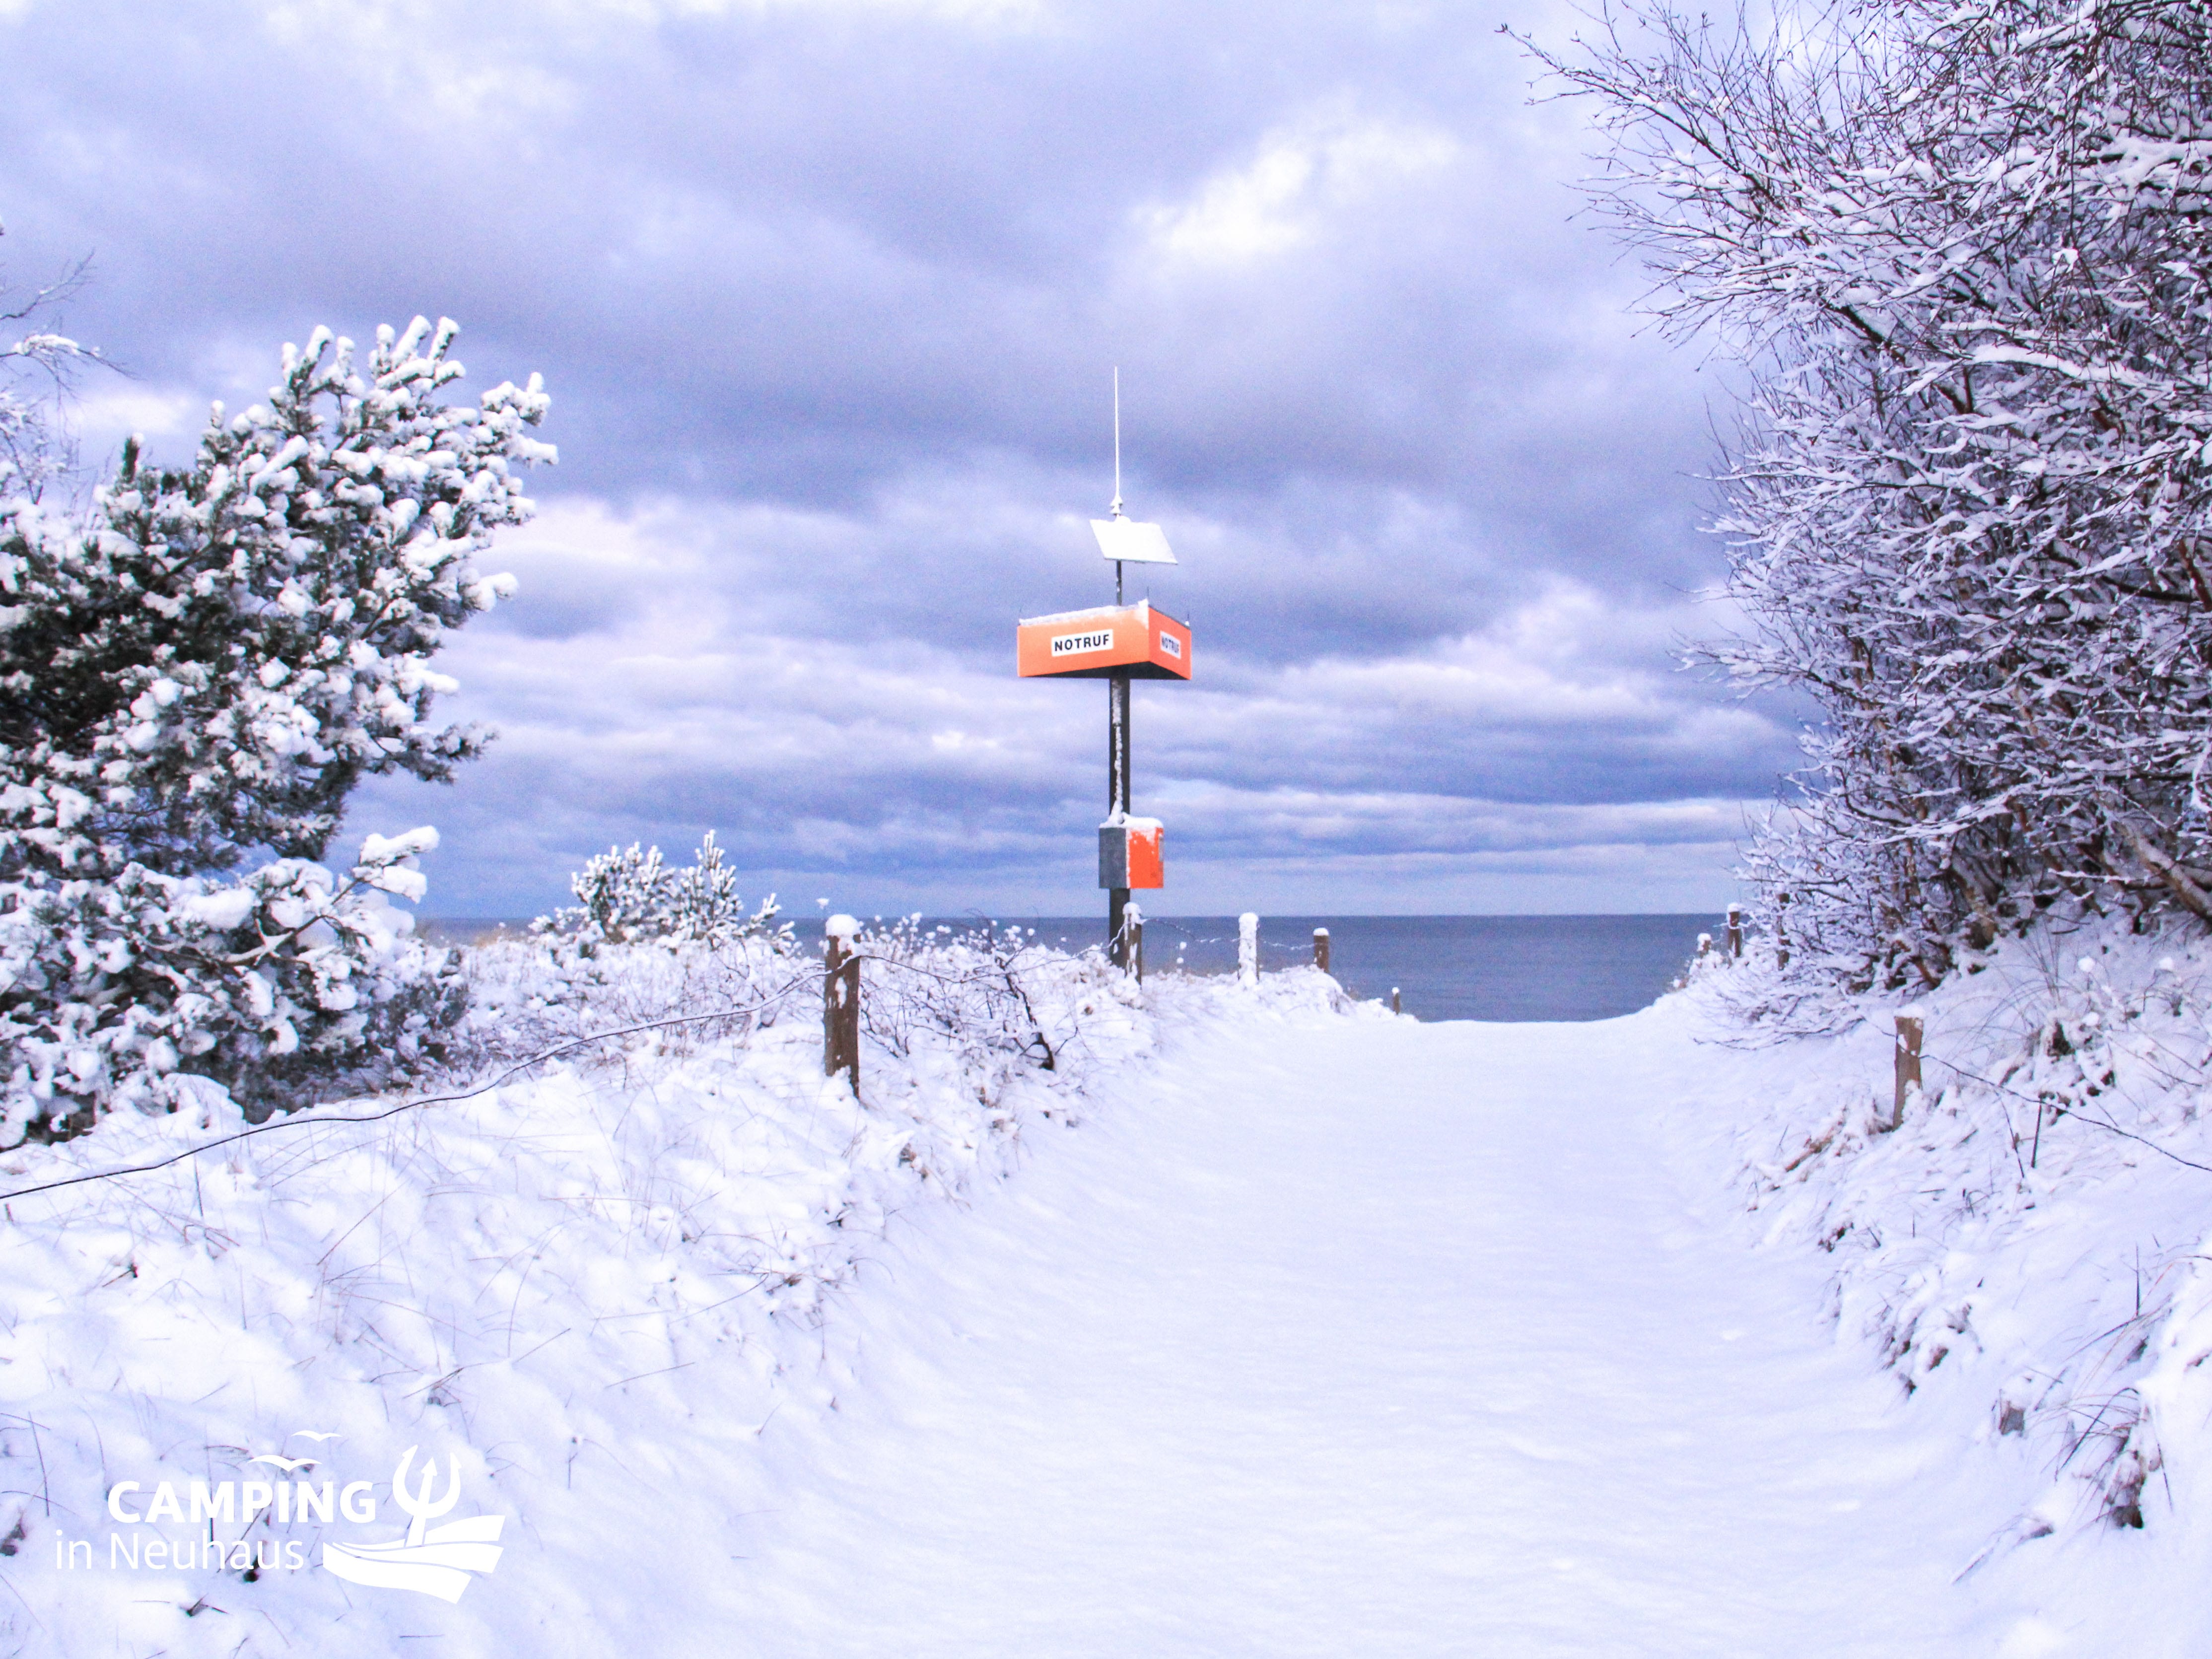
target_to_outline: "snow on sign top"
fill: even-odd
[[[1177,563],[1159,524],[1118,518],[1090,521],[1104,557],[1113,561],[1171,564]]]

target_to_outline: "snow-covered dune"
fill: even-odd
[[[2209,1624],[2189,1584],[2201,1563],[2211,1315],[2200,1268],[2212,1154],[2197,1115],[2203,1037],[2194,955],[2114,933],[2005,949],[1925,1000],[1928,1091],[1890,1131],[1889,1003],[1869,1000],[1836,1032],[1747,1043],[1737,1011],[1773,990],[1756,968],[1711,969],[1650,1011],[1595,1025],[1425,1025],[1348,1001],[1310,969],[1249,988],[1165,975],[1139,990],[1094,963],[1064,958],[1036,982],[1052,1070],[912,1020],[864,1056],[862,1099],[822,1075],[820,1029],[803,1002],[780,1018],[641,1036],[467,1098],[359,1123],[301,1120],[152,1171],[10,1200],[0,1267],[4,1629],[26,1654],[784,1654],[2078,1653],[2195,1651]],[[90,1137],[0,1159],[9,1188],[156,1159],[242,1127],[212,1089],[194,1114],[112,1119]],[[483,1006],[520,1031],[551,1015],[527,979],[483,975]]]
[[[5,1460],[0,1626],[26,1653],[227,1654],[308,1646],[323,1654],[388,1654],[409,1634],[445,1632],[441,1651],[610,1653],[645,1620],[687,1652],[740,1618],[749,1595],[733,1565],[744,1516],[774,1492],[774,1422],[831,1410],[839,1383],[823,1367],[825,1304],[882,1263],[897,1217],[957,1206],[1052,1148],[1083,1121],[1102,1076],[1144,1064],[1169,1023],[1302,1010],[1323,1019],[1345,1001],[1318,974],[1276,976],[1259,994],[1194,980],[1139,993],[1093,961],[1065,958],[1033,975],[1057,1065],[1011,1066],[954,1033],[903,1032],[904,1056],[871,1045],[857,1102],[843,1079],[824,1079],[815,976],[779,1020],[696,1042],[681,1028],[597,1048],[479,1095],[360,1123],[392,1102],[351,1103],[149,1171],[12,1200],[0,1240],[0,1454]],[[456,1602],[345,1583],[322,1567],[322,1549],[402,1540],[416,1506],[441,1501],[456,1470],[461,1493],[439,1524],[504,1514],[497,1565]],[[208,1085],[194,1113],[113,1115],[93,1135],[0,1159],[6,1190],[156,1161],[246,1127],[236,1107]],[[540,983],[499,974],[519,1024]],[[394,1470],[412,1447],[415,1474],[395,1497]]]

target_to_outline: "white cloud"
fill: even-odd
[[[675,15],[714,15],[738,12],[817,14],[833,16],[840,13],[905,13],[984,30],[1033,29],[1045,23],[1052,15],[1043,0],[663,0],[662,4],[645,8]]]
[[[1340,106],[1330,106],[1266,134],[1249,159],[1207,179],[1183,204],[1150,204],[1137,210],[1136,220],[1158,252],[1200,264],[1230,264],[1277,254],[1310,241],[1332,216],[1389,187],[1447,165],[1460,155],[1460,143],[1441,128],[1358,118]]]
[[[1509,908],[1516,870],[1541,896],[1718,878],[1726,842],[1669,813],[1759,791],[1778,730],[1668,668],[1667,635],[1707,630],[1674,596],[1714,568],[1686,531],[1706,424],[1689,372],[1613,314],[1628,285],[1602,239],[1566,230],[1577,113],[1527,110],[1516,52],[1465,9],[1067,4],[1066,0],[254,0],[70,2],[7,33],[0,125],[11,158],[7,262],[18,280],[97,248],[102,273],[65,320],[148,378],[88,414],[181,459],[210,396],[250,402],[270,383],[276,343],[325,320],[356,337],[424,307],[461,318],[474,386],[544,368],[565,465],[535,483],[546,517],[491,556],[522,576],[521,602],[456,639],[447,662],[467,688],[446,712],[500,725],[506,738],[450,793],[379,783],[362,804],[364,828],[447,823],[433,902],[550,903],[578,856],[641,836],[683,850],[714,824],[768,886],[813,869],[859,909],[1031,899],[1087,908],[1085,836],[1100,806],[1101,690],[1012,679],[1012,619],[1095,601],[1111,589],[1081,520],[1108,496],[1107,369],[1123,368],[1131,501],[1166,525],[1184,563],[1146,579],[1199,629],[1199,684],[1139,690],[1139,783],[1170,811],[1177,908],[1201,893],[1270,907],[1296,882],[1361,882],[1365,902]]]
[[[102,380],[88,384],[72,401],[69,413],[84,454],[95,461],[114,453],[125,440],[134,434],[143,437],[161,458],[181,459],[209,417],[208,399],[174,386],[155,386]]]
[[[1013,902],[1053,913],[1085,908],[1091,830],[1103,805],[1103,688],[1018,681],[1006,653],[860,624],[847,630],[757,601],[763,578],[805,568],[849,605],[866,602],[851,574],[889,567],[963,503],[931,485],[850,514],[561,502],[501,552],[524,582],[510,626],[471,629],[448,651],[465,691],[445,712],[496,724],[503,739],[451,794],[380,782],[356,816],[362,828],[459,812],[466,831],[449,836],[438,907],[512,912],[553,902],[548,878],[603,846],[641,838],[682,849],[712,827],[753,886],[793,890],[830,881],[863,907],[952,908]],[[1630,610],[1557,579],[1480,630],[1407,651],[1285,662],[1202,657],[1196,684],[1140,687],[1137,708],[1138,801],[1170,823],[1175,904],[1322,902],[1331,869],[1383,908],[1412,895],[1502,895],[1514,879],[1529,884],[1516,907],[1650,908],[1658,893],[1717,902],[1745,805],[1711,781],[1750,775],[1778,743],[1774,725],[1668,672],[1662,644],[1676,617]],[[533,602],[560,612],[556,626],[532,627]]]

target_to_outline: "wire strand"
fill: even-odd
[[[156,1171],[213,1150],[284,1128],[312,1125],[374,1123],[414,1109],[469,1100],[494,1091],[524,1073],[593,1044],[672,1027],[736,1017],[760,1011],[787,998],[801,982],[823,977],[819,973],[804,975],[759,1002],[643,1023],[571,1039],[514,1064],[487,1082],[459,1092],[404,1101],[374,1113],[338,1115],[307,1115],[317,1109],[314,1105],[146,1163],[82,1173],[0,1194],[0,1204],[86,1183]]]

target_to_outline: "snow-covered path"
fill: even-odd
[[[764,1655],[1918,1654],[1951,1650],[1966,1604],[1948,1583],[1984,1540],[1948,1459],[1904,1420],[1896,1385],[1819,1318],[1818,1272],[1796,1252],[1753,1250],[1711,1170],[1674,1169],[1651,1126],[1696,1075],[1753,1063],[1719,1051],[1688,1067],[1680,1013],[1668,1008],[1581,1027],[1264,1023],[1171,1051],[972,1210],[916,1218],[832,1321],[826,1357],[839,1407],[765,1431],[778,1506],[746,1518],[739,1596],[757,1610],[732,1649]]]

